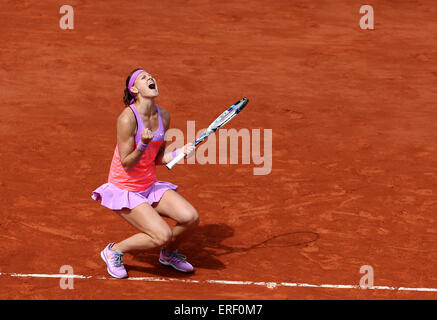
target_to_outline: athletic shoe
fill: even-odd
[[[174,251],[170,253],[166,253],[164,248],[162,248],[160,254],[159,262],[164,265],[170,266],[179,271],[184,272],[193,272],[194,269],[192,265],[186,261],[187,257],[177,252],[177,250]]]
[[[112,246],[116,243],[111,243],[106,246],[104,250],[102,250],[100,255],[103,260],[107,265],[107,270],[109,274],[113,277],[121,279],[122,278],[126,278],[128,275],[123,263],[122,259],[123,253],[119,251],[112,249]]]

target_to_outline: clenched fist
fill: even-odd
[[[146,128],[145,127],[141,133],[141,141],[143,144],[147,144],[152,140],[154,136],[152,131],[150,129]]]
[[[194,153],[195,147],[193,144],[194,143],[190,143],[186,144],[186,145],[182,147],[183,152],[186,156],[187,158],[191,157]]]

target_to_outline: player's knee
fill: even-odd
[[[197,212],[194,208],[187,210],[184,212],[182,221],[180,221],[182,224],[187,225],[198,225],[200,221],[199,218],[199,216]]]
[[[172,232],[172,231],[169,227],[167,228],[163,228],[155,232],[152,238],[152,239],[156,246],[163,246],[171,240],[173,235]]]
[[[199,215],[196,210],[195,213],[193,217],[193,225],[197,225],[196,226],[200,223],[200,221]]]

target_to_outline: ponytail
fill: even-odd
[[[130,101],[135,98],[133,97],[127,87],[126,89],[125,87],[124,91],[124,95],[123,100],[124,104],[128,107],[130,105]]]
[[[141,70],[140,68],[137,68],[130,73],[126,80],[126,86],[124,90],[124,92],[123,101],[126,106],[128,106],[131,104],[131,100],[134,99],[135,101],[135,96],[132,94],[128,88],[129,82],[132,76],[136,71]]]

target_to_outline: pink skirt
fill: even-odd
[[[169,189],[176,190],[179,186],[163,181],[157,181],[147,189],[143,191],[131,191],[120,188],[110,182],[104,184],[94,190],[91,196],[94,200],[98,201],[101,200],[101,205],[113,210],[119,210],[123,208],[127,208],[132,209],[143,203],[147,203],[151,205],[156,202],[160,201],[164,193]]]

